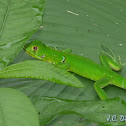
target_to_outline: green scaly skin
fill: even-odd
[[[107,66],[104,65],[105,62],[105,65],[108,61],[109,66],[117,71],[121,69],[121,65],[119,63],[119,65],[106,56],[102,55],[101,60],[101,61],[104,66],[100,65],[85,57],[80,56],[78,55],[72,54],[65,52],[59,51],[47,46],[41,42],[39,41],[34,41],[25,45],[24,49],[27,53],[33,57],[53,64],[58,67],[62,68],[75,73],[91,80],[96,81],[95,86],[95,88],[99,96],[102,100],[107,99],[108,97],[102,88],[108,85],[108,84],[112,84],[125,89],[126,87],[126,79],[119,75],[113,71]]]

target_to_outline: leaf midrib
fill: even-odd
[[[4,29],[6,21],[7,21],[8,13],[9,13],[10,3],[11,3],[10,0],[9,1],[5,15],[2,25],[0,36],[0,40],[1,39]]]
[[[3,109],[2,104],[0,101],[0,110],[2,118],[1,118],[3,121],[3,126],[7,126],[5,119],[5,117],[2,107]]]

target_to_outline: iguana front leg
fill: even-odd
[[[109,85],[111,80],[110,78],[106,77],[104,78],[102,78],[94,83],[94,87],[101,100],[104,100],[109,98],[105,92],[102,88],[104,88],[104,87]]]
[[[69,64],[65,63],[64,64],[65,58],[63,55],[63,60],[57,64],[55,65],[58,67],[62,69],[66,69],[65,70],[69,68],[71,66]],[[61,52],[66,53],[71,53],[72,51],[72,50],[68,48],[69,49],[65,49]]]
[[[65,70],[69,68],[70,66],[70,65],[66,63],[61,62],[57,64],[56,65],[56,66],[62,69],[66,69]]]

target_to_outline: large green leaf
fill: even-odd
[[[26,95],[23,94],[23,93],[13,89],[7,88],[0,88],[0,126],[39,126],[39,121],[37,111],[36,112],[35,108],[31,102]]]
[[[39,28],[40,24],[42,21],[42,17],[43,7],[44,3],[42,2],[45,0],[40,0],[36,1],[32,0],[21,0],[23,1],[15,0],[0,0],[0,68],[5,66],[8,65],[15,56],[22,48],[24,44],[35,31]]]
[[[39,98],[33,97],[32,100],[34,103],[38,111],[41,122],[40,123],[41,126],[48,124],[50,121],[60,115],[65,114],[72,114],[70,113],[76,114],[81,116],[81,119],[85,117],[87,119],[92,121],[97,122],[101,124],[101,126],[111,126],[109,125],[115,126],[123,124],[126,124],[125,111],[124,111],[126,108],[126,102],[118,98],[101,101],[76,101],[59,99],[46,97],[37,97]]]
[[[53,65],[46,62],[39,61],[35,60],[29,60],[27,61],[26,61],[11,65],[5,68],[0,71],[0,78],[31,78],[42,79],[54,82],[61,84],[69,85],[74,87],[78,87],[79,89],[79,87],[83,88],[84,86],[75,76],[68,72],[57,67],[56,67]]]

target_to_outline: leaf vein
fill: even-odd
[[[0,35],[0,39],[1,39],[5,26],[5,24],[7,20],[8,15],[10,6],[10,0],[9,1],[5,15],[5,17],[4,17],[1,29]]]

